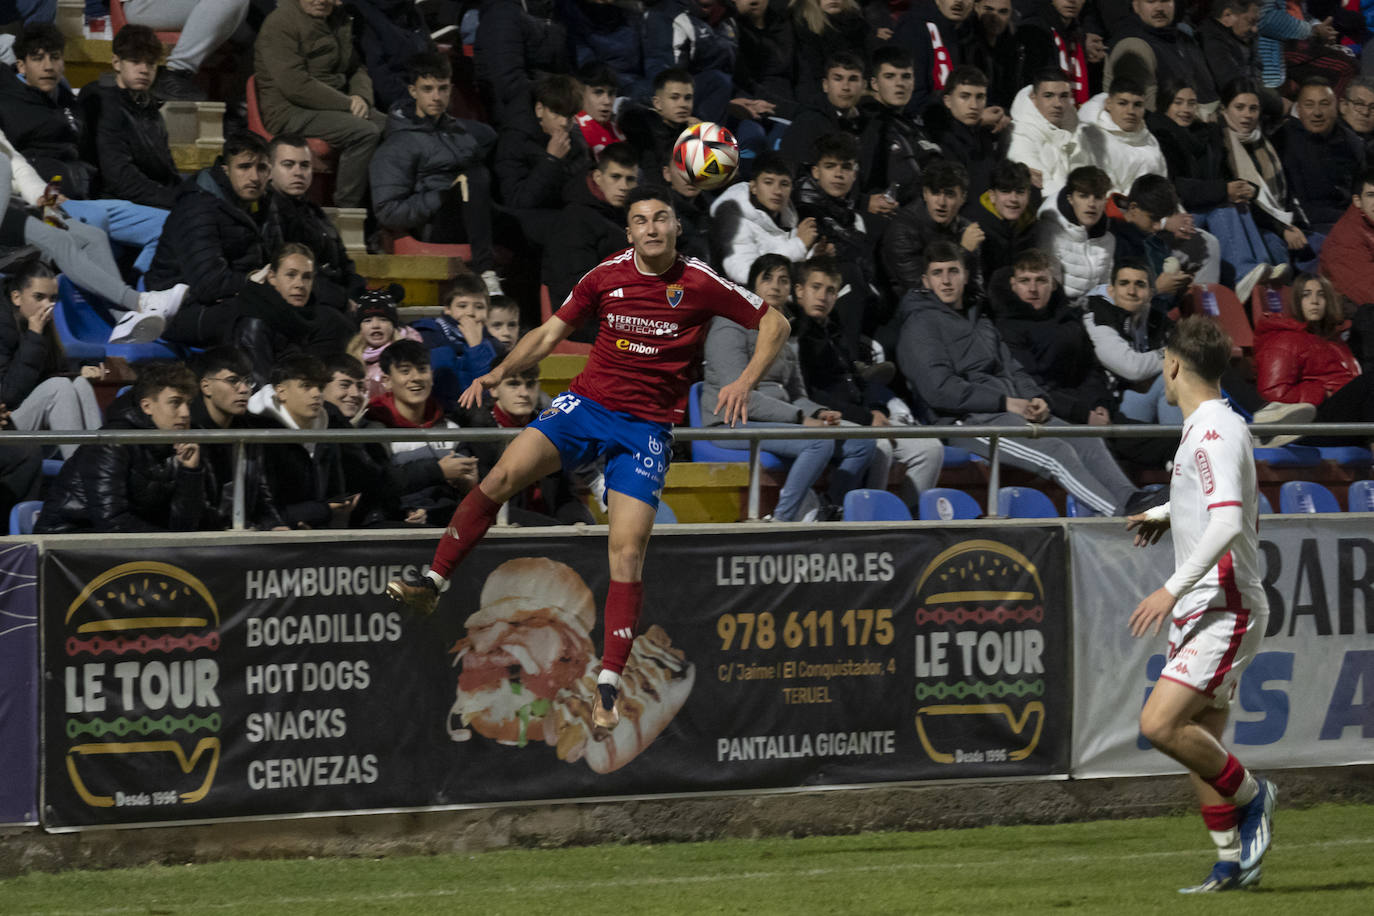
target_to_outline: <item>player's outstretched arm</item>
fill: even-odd
[[[789,336],[790,326],[785,318],[777,309],[770,307],[760,319],[757,341],[753,355],[738,378],[720,389],[713,413],[723,415],[724,423],[733,427],[737,420],[741,423],[747,422],[747,406],[749,394],[774,360]]]
[[[1139,547],[1154,545],[1170,527],[1170,521],[1167,505],[1163,507],[1157,507],[1148,512],[1127,517],[1127,531],[1135,531],[1134,546]],[[1162,513],[1157,510],[1164,509]]]
[[[554,348],[571,334],[574,328],[554,315],[542,324],[524,335],[506,357],[491,371],[475,379],[459,398],[459,404],[466,409],[481,405],[484,390],[496,387],[507,375],[517,373],[528,367],[536,364],[551,353]]]

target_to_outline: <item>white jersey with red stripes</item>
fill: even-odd
[[[1245,514],[1241,532],[1233,541],[1228,552],[1189,590],[1179,596],[1173,614],[1176,623],[1183,626],[1209,608],[1247,611],[1251,616],[1268,615],[1267,601],[1262,587],[1258,539],[1258,488],[1250,434],[1246,422],[1221,399],[1204,401],[1186,420],[1184,432],[1174,460],[1169,509],[1176,567],[1183,565],[1199,543],[1214,509],[1238,505]]]

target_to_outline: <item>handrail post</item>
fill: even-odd
[[[241,439],[234,443],[233,495],[232,500],[232,530],[242,530],[246,527],[245,494],[246,462],[246,442]]]
[[[998,436],[992,436],[988,439],[990,444],[989,455],[990,472],[988,490],[988,518],[999,518],[1000,464],[999,456],[1000,448],[1000,441]]]
[[[749,478],[747,515],[748,521],[758,521],[760,517],[761,487],[761,440],[757,438],[750,439]]]

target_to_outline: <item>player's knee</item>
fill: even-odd
[[[1167,718],[1156,714],[1147,706],[1140,715],[1139,724],[1141,735],[1153,746],[1157,748],[1165,748],[1170,746],[1177,730],[1174,722]]]

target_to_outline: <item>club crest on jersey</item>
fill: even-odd
[[[668,304],[671,308],[675,308],[681,303],[684,293],[684,287],[680,284],[668,284],[666,290],[666,296]]]
[[[555,416],[561,411],[556,407],[550,407],[543,410],[539,416],[539,420],[545,420]]]

